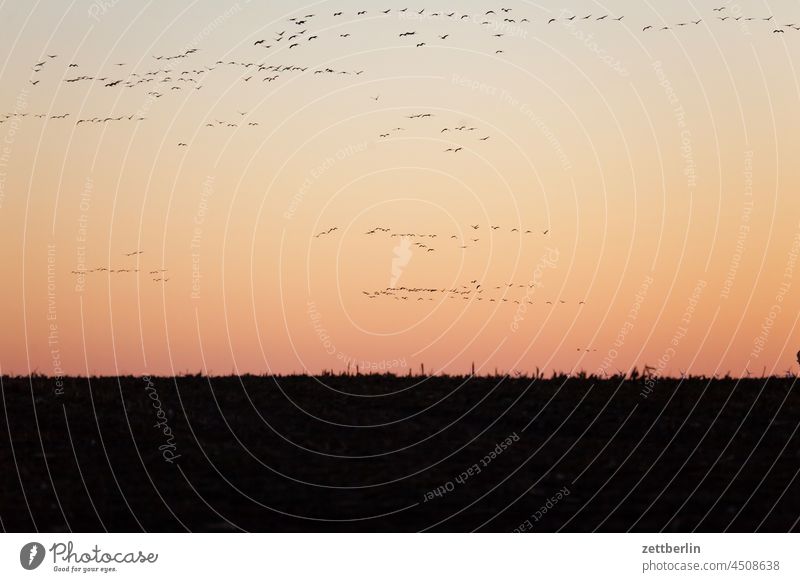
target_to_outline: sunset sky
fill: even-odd
[[[294,2],[182,3],[43,0],[0,4],[0,253],[4,274],[0,295],[0,373],[12,374],[316,373],[358,366],[388,372],[467,373],[473,361],[479,373],[564,370],[613,374],[649,364],[658,375],[797,372],[800,302],[800,88],[795,63],[800,55],[800,6],[781,2],[562,2],[555,8],[527,2],[315,2],[299,8]]]

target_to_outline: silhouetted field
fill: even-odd
[[[794,378],[734,379],[653,379],[404,377],[364,376],[283,377],[67,378],[59,395],[56,380],[42,377],[2,378],[0,518],[6,531],[184,531],[248,530],[253,531],[560,531],[784,531],[796,529],[800,510],[800,438],[797,434],[800,406]]]

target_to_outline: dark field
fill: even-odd
[[[571,378],[538,379],[434,377],[373,376],[178,378],[117,378],[65,379],[61,395],[53,378],[2,378],[0,517],[5,531],[237,531],[513,531],[785,531],[798,529],[800,514],[800,438],[797,433],[800,405],[794,378],[656,380],[648,397],[642,396],[647,380]],[[157,429],[159,405],[165,416]]]

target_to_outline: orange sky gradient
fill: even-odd
[[[566,2],[548,11],[524,2],[508,2],[514,23],[489,15],[483,3],[425,3],[423,15],[396,12],[401,6],[319,1],[301,8],[288,2],[182,6],[47,1],[33,6],[17,2],[0,8],[0,121],[0,254],[5,274],[0,291],[0,371],[4,374],[69,374],[285,373],[353,369],[466,373],[473,362],[479,372],[580,371],[609,374],[649,365],[659,374],[781,374],[794,369],[800,342],[800,166],[800,85],[794,63],[800,55],[800,31],[772,32],[778,24],[800,19],[800,6],[747,1],[725,9],[740,21],[720,21],[709,7],[674,1],[667,9],[635,3]],[[483,293],[396,293],[371,299],[363,293],[391,287],[448,289],[481,285]],[[269,73],[229,62],[305,67],[264,82]],[[422,246],[403,250],[400,233],[437,234]],[[80,118],[143,116],[143,121],[75,124]],[[112,80],[136,81],[155,71],[161,81],[105,87]],[[73,274],[96,266],[140,272]],[[304,30],[299,47],[275,38]],[[153,58],[193,49],[197,51],[172,62]],[[66,83],[79,74],[106,79]],[[315,13],[301,26],[287,19]],[[325,67],[350,74],[313,74]],[[670,30],[641,31],[650,23]],[[391,230],[367,235],[377,225]]]

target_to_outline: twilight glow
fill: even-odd
[[[0,7],[0,238],[5,277],[0,292],[0,370],[5,374],[319,373],[322,369],[439,373],[548,371],[614,373],[648,365],[663,375],[782,373],[796,365],[800,295],[800,167],[797,163],[800,89],[794,64],[800,54],[800,31],[782,24],[800,21],[800,5],[744,0],[720,12],[682,0],[663,5],[572,1],[554,9],[514,0],[495,13],[478,2],[416,4],[245,2],[222,7],[216,3],[60,2],[48,0]]]

